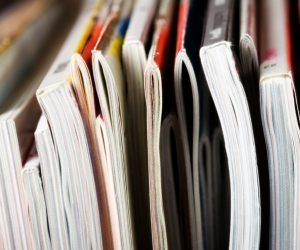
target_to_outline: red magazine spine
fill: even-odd
[[[184,48],[184,40],[186,29],[188,12],[189,8],[189,0],[182,0],[179,7],[178,18],[177,39],[176,50],[176,54],[178,54],[181,49]]]

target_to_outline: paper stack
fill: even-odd
[[[80,1],[34,0],[17,0],[0,3],[0,249],[250,249],[298,249],[300,232],[300,139],[298,102],[297,97],[299,75],[300,9],[295,1],[273,0],[204,0],[84,0]]]

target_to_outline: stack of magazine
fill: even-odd
[[[300,249],[300,128],[297,96],[300,92],[300,0],[117,0],[16,0],[0,2],[0,249],[250,249]]]

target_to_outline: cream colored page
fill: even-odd
[[[138,41],[145,43],[146,36],[150,27],[151,23],[151,20],[155,12],[156,7],[157,3],[157,0],[137,0],[131,18],[127,33],[126,32],[125,42]]]

